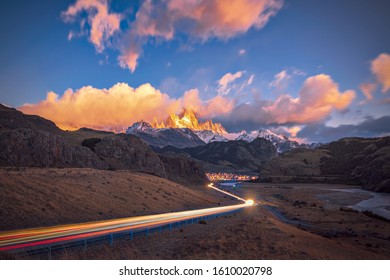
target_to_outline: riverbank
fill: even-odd
[[[352,189],[328,189],[332,191],[345,192],[349,194],[354,194],[363,195],[369,198],[362,200],[355,204],[347,205],[352,209],[362,212],[367,211],[371,212],[386,219],[390,220],[390,193],[378,193],[354,188]]]

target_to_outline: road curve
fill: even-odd
[[[0,251],[12,250],[52,244],[84,239],[112,234],[120,232],[129,231],[140,229],[152,228],[169,224],[186,220],[198,218],[204,216],[226,213],[232,211],[238,210],[252,205],[243,203],[243,204],[202,209],[160,214],[116,219],[94,222],[47,227],[10,231],[0,233]]]

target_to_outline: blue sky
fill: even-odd
[[[364,132],[359,130],[359,125],[367,121],[389,116],[389,90],[384,90],[388,76],[387,56],[390,52],[390,39],[388,35],[390,2],[386,1],[332,1],[287,0],[283,1],[259,0],[275,10],[263,26],[242,22],[237,18],[233,29],[225,29],[217,20],[204,23],[205,17],[196,18],[181,6],[176,11],[176,18],[168,20],[175,33],[170,38],[166,29],[159,30],[159,26],[147,36],[140,34],[144,25],[135,23],[141,7],[146,8],[146,1],[99,1],[109,14],[120,15],[120,27],[111,35],[102,38],[103,50],[98,50],[97,44],[92,42],[90,19],[96,16],[97,6],[82,8],[64,18],[64,14],[73,4],[76,8],[77,1],[20,1],[4,3],[0,12],[0,34],[3,39],[0,48],[0,102],[13,107],[19,107],[27,103],[33,105],[22,111],[39,114],[57,121],[53,114],[63,102],[58,101],[52,109],[39,107],[47,97],[48,92],[55,92],[59,100],[69,87],[76,94],[82,95],[79,90],[89,85],[98,90],[109,89],[118,83],[125,83],[133,89],[150,82],[153,91],[160,91],[168,96],[169,100],[161,105],[170,108],[166,113],[180,109],[185,91],[197,90],[199,114],[202,118],[212,118],[222,122],[230,131],[251,130],[267,127],[289,131],[293,127],[301,130],[293,134],[298,138],[319,141],[328,141],[344,135],[338,134],[321,135],[322,128],[332,129],[341,125],[352,125],[351,131],[345,131],[346,136],[372,136],[385,135],[390,132],[388,128]],[[154,19],[174,13],[156,0],[149,3],[151,10],[147,23],[167,24]],[[135,45],[138,58],[135,66],[129,62],[121,67],[117,60],[122,54],[128,54]],[[221,93],[221,78],[228,73],[240,73],[239,77],[227,83],[228,93]],[[337,101],[318,105],[323,101],[321,96],[333,91],[337,84]],[[360,86],[367,83],[376,85],[369,100],[360,90]],[[286,107],[291,108],[296,102],[302,103],[290,112],[291,119],[278,113]],[[305,134],[305,126],[318,127],[317,136]],[[319,105],[318,111],[327,111],[319,116],[305,109]],[[156,105],[149,110],[157,110],[156,115],[162,119],[164,110]],[[377,72],[372,72],[372,65],[376,59],[381,66]],[[216,109],[216,102],[221,101],[226,110]],[[242,0],[241,7],[252,5],[251,1]],[[288,104],[282,103],[282,95],[289,96]],[[312,103],[305,101],[317,94],[316,100]],[[67,104],[62,108],[72,108],[77,105]],[[268,11],[259,9],[259,17]],[[68,40],[70,32],[78,35]],[[94,114],[93,108],[83,114]],[[281,78],[279,83],[275,80],[278,73]],[[306,117],[298,116],[300,110]],[[136,119],[129,115],[129,122]],[[219,95],[220,100],[211,101]],[[96,127],[92,120],[90,127]],[[137,118],[143,114],[138,111]]]

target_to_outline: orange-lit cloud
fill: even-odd
[[[390,88],[390,55],[386,53],[381,53],[377,58],[372,61],[371,66],[371,70],[374,75],[375,75],[376,79],[382,86],[382,92],[387,92]]]
[[[226,95],[230,92],[231,88],[228,86],[237,79],[241,77],[246,72],[244,71],[239,71],[235,73],[234,74],[230,73],[225,74],[222,78],[218,80],[218,86],[219,84],[218,90],[217,90],[220,95]]]
[[[286,130],[287,131],[291,134],[292,137],[296,137],[298,132],[303,128],[300,126],[294,126],[292,127],[287,127]]]
[[[286,85],[288,80],[291,79],[291,76],[288,74],[286,69],[278,73],[274,76],[274,80],[269,84],[270,87],[274,87],[280,89],[280,90],[284,89]]]
[[[167,0],[166,11],[162,10],[162,14],[171,14],[169,25],[172,31],[178,28],[174,24],[184,20],[192,20],[193,26],[187,28],[187,32],[195,36],[200,37],[205,40],[212,37],[222,38],[227,39],[248,31],[251,27],[260,28],[265,25],[271,16],[275,15],[282,6],[282,1],[276,0],[230,0],[228,3],[223,0],[207,0],[193,1]]]
[[[280,95],[275,101],[269,100],[257,100],[252,103],[237,105],[226,118],[218,119],[221,121],[226,122],[227,126],[235,126],[239,124],[250,124],[254,125],[275,124],[304,124],[320,122],[328,117],[335,110],[341,111],[347,108],[354,99],[356,94],[353,90],[348,90],[344,92],[340,92],[337,84],[332,80],[330,76],[324,74],[320,74],[306,79],[296,98],[292,97],[291,95],[285,94]]]
[[[74,21],[76,17],[84,11],[88,12],[88,22],[90,26],[89,40],[95,47],[97,52],[101,52],[104,50],[110,39],[114,34],[116,32],[120,30],[121,15],[114,13],[109,13],[108,0],[79,0],[73,5],[69,6],[67,10],[62,13],[63,21],[69,22]],[[71,30],[68,35],[68,40],[70,40],[74,37],[76,33]],[[83,29],[85,25],[85,20],[83,19],[80,23],[81,28]],[[85,33],[82,29],[81,34]]]
[[[306,76],[307,74],[303,71],[297,68],[291,67],[285,69],[274,75],[274,79],[269,83],[269,87],[271,88],[275,88],[276,89],[275,93],[280,93],[285,90],[293,79],[294,78],[298,76]]]
[[[150,38],[161,41],[173,40],[176,34],[186,34],[195,41],[206,42],[210,37],[225,40],[246,32],[251,28],[261,29],[280,9],[283,5],[283,0],[201,0],[193,1],[171,0],[156,1],[148,0],[143,1],[133,21],[125,16],[109,12],[107,0],[94,1],[90,0],[79,0],[63,13],[63,17],[67,22],[83,11],[88,11],[88,20],[91,26],[90,40],[95,46],[98,52],[103,50],[106,45],[110,43],[111,37],[119,30],[121,34],[117,38],[117,46],[112,46],[120,52],[118,59],[120,66],[129,69],[134,72],[143,51],[143,45],[150,42]],[[120,20],[127,20],[129,28],[125,30],[120,30]],[[71,39],[74,33],[69,33]]]
[[[193,89],[185,92],[182,103],[184,108],[188,109],[193,110],[197,113],[199,117],[214,117],[224,115],[226,115],[231,112],[235,104],[236,103],[232,100],[218,95],[211,99],[206,101],[202,101],[199,96],[199,92],[197,89]]]
[[[255,76],[256,75],[252,74],[247,81],[246,84],[248,86],[252,84]]]
[[[241,56],[246,54],[246,50],[244,49],[240,49],[238,52],[239,55]]]
[[[76,91],[69,89],[61,96],[53,92],[48,93],[46,99],[36,104],[25,104],[19,108],[23,113],[39,115],[55,122],[60,128],[73,130],[83,127],[116,131],[117,132],[125,129],[133,123],[140,120],[152,121],[155,116],[158,120],[165,120],[169,113],[179,113],[184,106],[194,110],[201,117],[212,117],[216,114],[225,114],[231,110],[233,106],[233,102],[225,98],[218,96],[210,100],[204,101],[200,99],[199,94],[197,90],[191,90],[185,93],[183,98],[176,99],[172,98],[156,89],[149,84],[144,84],[137,88],[133,88],[124,83],[119,83],[108,89],[99,89],[89,86],[84,87]]]
[[[338,86],[328,75],[320,74],[306,79],[299,93],[299,97],[293,98],[288,95],[281,95],[272,105],[264,107],[265,113],[266,111],[275,123],[287,123],[289,122],[304,123],[316,122],[325,118],[334,110],[344,110],[352,101],[355,97],[355,92],[351,90],[346,91],[343,93],[339,91]]]
[[[361,90],[368,101],[374,100],[373,99],[373,92],[376,90],[377,86],[376,84],[372,83],[364,83],[359,86],[360,90]]]
[[[291,139],[289,140],[295,141],[299,143],[306,143],[308,139],[304,138],[297,137],[298,133],[302,130],[303,126],[291,126],[293,127],[288,127],[284,129],[292,136],[288,138]]]
[[[307,143],[307,139],[298,137],[298,133],[305,127],[302,125],[297,125],[289,127],[290,126],[286,126],[280,125],[282,126],[272,127],[271,130],[280,134],[286,134],[289,139],[290,140],[295,141],[299,143]]]
[[[39,115],[53,121],[60,127],[64,129],[77,129],[83,127],[116,131],[123,131],[134,122],[142,120],[151,122],[155,116],[159,122],[164,121],[169,114],[181,112],[185,108],[195,111],[200,118],[217,118],[224,123],[238,125],[255,124],[259,126],[267,124],[285,125],[290,128],[285,130],[293,136],[297,136],[301,125],[320,122],[325,119],[335,110],[341,111],[347,108],[355,97],[355,92],[351,90],[340,92],[338,86],[328,75],[320,74],[306,79],[296,98],[286,94],[280,95],[275,101],[269,100],[257,100],[251,103],[239,103],[234,99],[225,97],[218,94],[209,100],[202,100],[197,89],[188,90],[179,98],[173,98],[148,84],[141,85],[137,88],[133,88],[124,83],[119,83],[108,89],[98,89],[91,86],[83,87],[75,91],[69,89],[61,96],[53,92],[48,93],[46,99],[36,104],[26,104],[18,108],[25,113]]]

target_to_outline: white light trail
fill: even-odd
[[[211,184],[208,184],[208,188],[209,187],[218,191],[225,194],[235,198],[239,200],[243,201],[247,204],[250,204],[246,202],[248,201],[240,197],[225,191],[213,186],[213,183],[209,183]],[[253,201],[252,199],[252,204],[249,205],[253,205]]]

